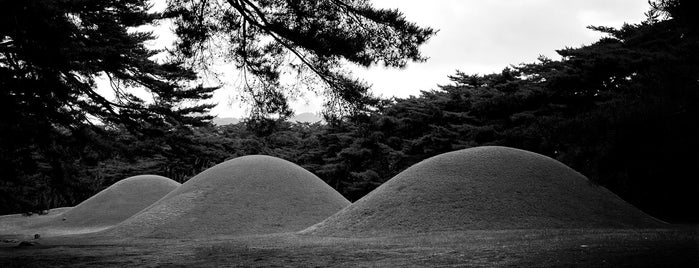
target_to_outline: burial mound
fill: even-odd
[[[535,153],[507,147],[488,146],[461,150],[443,154],[427,159],[405,170],[350,206],[325,220],[300,232],[304,234],[335,236],[364,236],[446,231],[492,229],[589,228],[655,227],[662,224],[624,201],[604,188],[590,183],[586,177],[554,159]]]
[[[252,155],[237,158],[224,162],[206,170],[192,178],[180,187],[138,214],[104,233],[108,235],[123,237],[193,238],[223,235],[237,235],[262,234],[299,231],[324,219],[351,203],[320,179],[308,171],[290,162],[270,156]]]
[[[181,185],[177,182],[165,177],[154,175],[140,175],[127,178],[117,182],[74,207],[55,217],[50,221],[41,225],[50,228],[93,228],[98,229],[112,226],[125,220],[152,204]]]

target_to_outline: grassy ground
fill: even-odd
[[[59,216],[23,217],[15,214],[0,219],[0,267],[101,267],[105,266],[128,267],[176,266],[187,267],[527,267],[699,267],[699,226],[668,226],[637,210],[601,187],[593,187],[582,175],[549,158],[513,149],[486,147],[478,149],[459,151],[431,158],[406,170],[364,198],[327,219],[331,215],[350,203],[311,173],[289,162],[276,158],[257,156],[238,158],[218,165],[196,176],[146,209],[109,230],[88,234],[60,236],[52,229],[38,230],[42,237],[33,240],[32,222],[46,222]],[[37,244],[19,248],[20,239]],[[303,231],[295,232],[323,220],[327,220]]]
[[[465,266],[544,267],[598,266],[607,267],[699,267],[699,239],[696,226],[671,229],[649,230],[613,230],[609,229],[565,230],[496,230],[422,234],[411,236],[361,238],[337,238],[290,234],[238,237],[222,237],[194,240],[151,239],[127,240],[110,240],[76,236],[77,237],[38,239],[39,245],[18,248],[15,243],[0,243],[0,267],[43,267],[50,266],[83,267],[113,266],[128,267],[158,266],[251,267],[372,267],[401,266],[458,267]]]

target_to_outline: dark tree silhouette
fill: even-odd
[[[67,0],[31,0],[23,1],[1,0],[0,5],[0,130],[0,191],[3,198],[24,197],[31,199],[36,195],[14,189],[32,189],[43,180],[48,185],[67,185],[75,173],[76,161],[83,159],[79,152],[88,143],[96,144],[91,133],[100,132],[93,124],[98,123],[113,127],[122,126],[139,135],[157,136],[175,128],[205,124],[207,117],[202,115],[211,105],[184,105],[187,100],[200,100],[209,98],[214,88],[189,85],[197,78],[195,72],[176,61],[154,60],[153,56],[160,52],[146,48],[145,42],[154,39],[153,33],[136,31],[136,27],[152,24],[162,18],[162,14],[148,12],[149,6],[147,0],[119,0],[97,1]],[[96,80],[98,76],[107,76],[117,100],[111,100],[97,93]],[[131,92],[132,88],[142,88],[151,93],[152,101],[141,100]]]
[[[409,60],[418,61],[426,60],[417,49],[436,32],[430,28],[422,28],[406,20],[399,11],[373,8],[368,0],[282,0],[276,1],[258,0],[172,0],[166,14],[175,17],[176,30],[179,40],[177,47],[180,55],[204,66],[208,65],[213,48],[222,46],[221,52],[242,71],[245,83],[243,88],[253,105],[253,117],[277,114],[283,117],[291,114],[287,102],[288,96],[303,88],[329,96],[326,106],[331,111],[341,114],[361,108],[369,100],[368,85],[355,77],[342,68],[346,61],[366,67],[375,64],[382,64],[388,67],[404,67]],[[291,86],[284,82],[286,76],[295,82]],[[302,82],[300,87],[296,82]]]
[[[3,116],[25,120],[24,116],[39,115],[39,119],[68,128],[73,128],[88,121],[88,116],[93,116],[107,123],[119,123],[142,129],[152,125],[183,123],[197,125],[203,117],[192,115],[203,111],[211,105],[200,105],[192,107],[176,107],[181,101],[191,99],[195,100],[208,98],[213,88],[188,87],[187,83],[196,79],[195,73],[176,62],[158,62],[151,57],[160,52],[146,48],[144,42],[154,39],[153,33],[132,31],[135,27],[154,24],[162,14],[147,12],[149,6],[145,0],[79,1],[31,1],[2,1],[0,56],[1,80],[3,91]],[[95,78],[100,75],[107,75],[118,100],[112,101],[96,93]],[[140,86],[152,93],[154,100],[152,104],[143,101],[131,93],[128,89]],[[23,117],[11,116],[17,113]]]

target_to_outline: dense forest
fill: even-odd
[[[292,123],[285,120],[289,113],[284,102],[267,102],[251,117],[238,124],[215,126],[204,116],[186,116],[207,110],[207,105],[182,108],[178,103],[185,99],[206,99],[215,88],[189,86],[195,77],[185,65],[147,62],[148,52],[130,49],[135,54],[105,60],[105,69],[122,70],[122,79],[155,86],[160,91],[155,116],[139,111],[148,104],[140,102],[114,104],[127,107],[115,113],[103,107],[92,106],[73,95],[42,96],[41,87],[89,87],[90,82],[71,81],[65,74],[98,72],[89,65],[55,59],[43,68],[30,69],[16,56],[8,38],[0,42],[0,84],[3,88],[0,187],[0,214],[13,213],[74,205],[120,179],[139,174],[157,174],[183,182],[205,169],[225,160],[244,155],[261,154],[276,156],[298,164],[315,174],[353,202],[406,168],[424,159],[445,152],[481,145],[503,145],[533,151],[559,160],[653,216],[669,222],[699,222],[699,215],[691,210],[699,201],[699,179],[694,170],[699,164],[699,25],[696,1],[652,1],[644,22],[616,27],[589,27],[607,36],[589,45],[559,49],[560,60],[541,57],[534,63],[509,66],[498,73],[477,75],[459,72],[449,75],[451,83],[409,98],[380,99],[364,94],[346,96],[345,103],[356,104],[349,109],[328,109],[323,123]],[[62,117],[48,117],[40,108],[53,105],[65,110],[70,102],[86,110],[103,113],[102,124],[72,122],[92,122],[78,113],[64,112]],[[67,55],[63,47],[51,48],[67,58],[89,52],[109,56],[104,50],[107,44],[88,43],[83,52]],[[259,61],[249,66],[262,77],[275,75],[260,70],[276,70]],[[433,33],[407,27],[423,40]],[[135,24],[149,23],[153,18],[130,16]],[[268,94],[278,101],[284,95],[258,90],[252,96]],[[8,37],[13,30],[3,26],[0,33]],[[4,88],[35,88],[37,93],[26,90],[8,90]],[[344,96],[341,88],[330,93]],[[421,60],[420,54],[412,54],[412,60]],[[45,12],[59,12],[48,5]],[[77,44],[58,44],[73,48]]]

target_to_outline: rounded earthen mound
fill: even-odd
[[[79,228],[83,227],[96,228],[113,226],[127,219],[155,202],[181,185],[177,182],[165,177],[154,175],[140,175],[131,177],[121,180],[74,207],[66,211],[43,225],[54,228]]]
[[[351,203],[320,179],[308,171],[290,162],[270,156],[252,155],[233,159],[217,165],[195,176],[180,187],[140,213],[104,233],[122,237],[137,236],[168,238],[203,237],[222,235],[239,235],[295,232],[319,222],[350,204]]]
[[[635,208],[604,188],[590,183],[584,176],[554,159],[527,151],[504,147],[489,146],[466,149],[443,154],[425,160],[405,170],[358,201],[322,222],[300,232],[306,234],[337,236],[361,236],[446,231],[495,229],[587,228],[655,227],[663,224]]]

